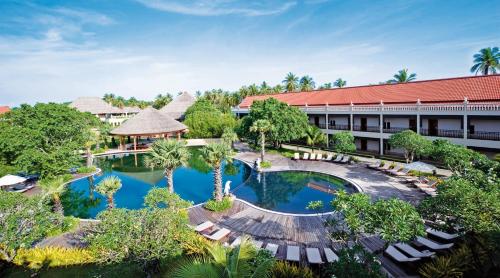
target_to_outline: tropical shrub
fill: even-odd
[[[272,167],[272,163],[269,161],[263,161],[260,163],[260,167],[263,168],[268,168]]]
[[[426,263],[419,268],[419,273],[422,277],[426,278],[445,277],[464,277],[464,275],[472,266],[472,251],[463,244],[460,248],[456,249],[449,254],[440,256],[431,261]]]
[[[273,266],[271,270],[271,277],[274,278],[313,278],[317,277],[312,271],[312,270],[306,267],[302,267],[282,261],[276,261]]]
[[[410,163],[417,156],[428,154],[431,150],[431,142],[422,136],[418,134],[411,130],[406,130],[397,133],[390,136],[389,143],[392,147],[396,148],[400,148],[404,150],[405,154],[406,163]]]
[[[96,167],[95,166],[91,166],[87,167],[88,166],[82,166],[77,169],[77,173],[83,174],[94,173],[96,171]]]
[[[207,100],[199,100],[188,109],[187,110],[185,116],[184,124],[188,126],[190,132],[186,135],[190,138],[220,138],[226,128],[233,128],[236,126],[237,122],[234,116],[230,113],[223,113]]]
[[[222,201],[216,201],[215,199],[211,199],[207,201],[204,205],[205,208],[211,211],[217,212],[221,212],[226,210],[232,207],[232,204],[233,202],[231,198],[227,196],[223,197]]]
[[[376,259],[374,255],[364,250],[362,246],[356,245],[351,248],[345,248],[340,251],[339,256],[339,260],[332,263],[327,266],[326,271],[331,277],[342,278],[349,278],[353,277],[360,278],[381,278],[386,276],[381,273],[381,265]]]
[[[94,263],[95,259],[93,255],[89,250],[80,248],[45,247],[43,248],[20,249],[13,262],[15,264],[21,266],[26,266],[32,269],[39,269],[43,267],[56,267],[87,264]]]
[[[336,152],[341,153],[346,153],[355,152],[356,150],[356,146],[354,142],[354,137],[351,132],[345,131],[344,132],[340,132],[333,134],[332,139],[333,144],[333,148]]]

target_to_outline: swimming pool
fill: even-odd
[[[309,172],[288,171],[282,172],[257,173],[241,161],[233,160],[232,164],[224,163],[223,170],[223,183],[231,181],[231,191],[237,197],[265,209],[289,213],[307,213],[324,212],[330,210],[329,202],[333,199],[335,190],[343,189],[349,192],[355,191],[354,187],[344,180],[328,175]],[[83,218],[93,218],[100,212],[106,208],[106,199],[93,190],[102,179],[111,175],[118,176],[122,182],[122,187],[115,195],[115,203],[118,208],[138,209],[143,207],[144,197],[153,186],[166,187],[166,181],[162,169],[151,169],[144,166],[144,159],[148,154],[120,154],[120,155],[96,158],[96,165],[103,170],[99,175],[79,180],[69,184],[68,189],[62,197],[65,214]],[[184,199],[191,201],[195,204],[201,203],[212,197],[213,187],[213,175],[210,167],[199,158],[199,149],[191,148],[192,155],[187,167],[181,167],[174,171],[174,191]],[[325,204],[323,209],[316,211],[306,210],[308,202],[320,200]]]

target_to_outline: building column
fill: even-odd
[[[468,119],[467,110],[468,102],[467,98],[464,98],[464,107],[463,124],[463,139],[465,139],[465,141],[468,137]]]
[[[328,115],[329,116],[327,112],[325,115],[326,126],[325,126],[326,128],[326,132],[327,138],[326,145],[328,149],[329,146],[329,140],[328,136],[329,132],[329,119]],[[327,106],[328,108],[328,103]]]
[[[384,155],[384,147],[383,140],[385,139],[381,138],[379,140],[379,153],[381,156]]]
[[[353,129],[353,104],[351,101],[350,106],[350,116],[349,114],[350,118],[349,122],[350,124],[350,130],[352,133]]]
[[[137,136],[135,136],[133,137],[134,151],[138,150],[137,149]]]
[[[119,149],[120,147],[120,150],[125,150],[124,142],[124,138],[123,136],[119,136],[120,145]]]
[[[416,124],[416,133],[419,134],[420,134],[421,121],[420,114],[420,99],[418,99],[417,102],[417,107]]]
[[[181,137],[181,133],[179,130],[177,133],[177,140],[180,141]]]

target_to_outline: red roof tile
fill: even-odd
[[[239,106],[242,107],[249,107],[254,100],[262,100],[271,97],[273,97],[290,105],[301,106],[306,104],[310,106],[327,104],[332,105],[349,105],[351,102],[356,105],[378,104],[382,101],[384,103],[400,104],[407,103],[416,103],[419,98],[422,103],[455,102],[462,102],[466,97],[470,102],[485,101],[500,101],[500,75],[492,75],[488,76],[478,76],[431,80],[419,81],[397,84],[370,85],[322,90],[317,90],[310,92],[286,93],[246,97]]]
[[[0,106],[0,114],[2,114],[6,113],[10,111],[10,108],[7,106]]]

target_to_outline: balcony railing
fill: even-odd
[[[383,131],[385,133],[396,133],[407,130],[414,130],[412,131],[416,132],[416,130],[415,128],[405,127],[394,127],[390,128],[384,128]]]
[[[421,129],[420,131],[422,135],[427,136],[443,137],[456,138],[463,138],[464,134],[464,131],[462,130],[452,130],[436,129],[432,130],[428,129]]]
[[[336,130],[350,130],[350,129],[349,125],[338,125],[340,124],[332,125],[330,123],[329,128],[329,129]]]
[[[354,131],[374,132],[379,132],[380,130],[381,129],[377,126],[366,126],[354,125],[353,128]]]
[[[489,140],[500,141],[500,132],[490,132],[480,131],[476,131],[473,133],[468,132],[468,138],[472,139]]]
[[[321,123],[319,124],[315,124],[318,128],[322,129],[326,129],[326,124]]]

